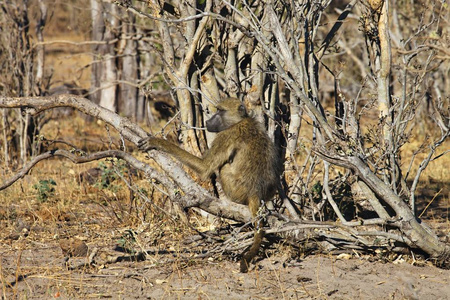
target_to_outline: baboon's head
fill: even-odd
[[[238,123],[244,118],[248,116],[244,105],[239,99],[235,98],[228,98],[221,101],[217,106],[217,111],[210,119],[206,121],[206,126],[208,131],[213,132],[219,132],[225,130]]]

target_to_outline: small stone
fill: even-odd
[[[64,239],[59,241],[59,244],[61,248],[63,253],[65,256],[74,257],[86,257],[88,253],[88,246],[84,242],[77,238],[72,238],[70,239]]]

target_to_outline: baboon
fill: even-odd
[[[254,219],[257,217],[261,201],[267,201],[275,194],[278,184],[280,169],[277,151],[262,125],[248,114],[243,104],[237,98],[229,98],[220,102],[217,106],[217,111],[206,123],[207,131],[218,133],[211,146],[201,158],[191,154],[166,140],[150,137],[141,140],[138,145],[141,150],[146,151],[153,149],[160,150],[170,154],[195,171],[205,180],[209,179],[213,174],[217,174],[225,195],[234,202],[248,206]],[[244,273],[248,271],[249,263],[258,253],[264,234],[261,221],[255,221],[255,234],[253,243],[249,250],[243,253],[240,265],[240,271]]]

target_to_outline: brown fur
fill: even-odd
[[[218,111],[206,124],[209,131],[218,132],[209,150],[205,152],[202,158],[198,158],[166,140],[150,137],[139,141],[139,148],[144,151],[152,149],[157,149],[168,153],[200,174],[203,179],[207,179],[217,172],[224,192],[229,199],[237,203],[248,205],[253,218],[257,216],[261,201],[267,201],[274,195],[278,183],[279,171],[279,163],[276,148],[269,138],[262,125],[247,115],[244,107],[238,99],[228,98],[217,105]],[[249,263],[258,253],[264,234],[261,221],[255,224],[255,236],[253,244],[247,253],[243,255],[240,268],[241,272],[247,272]]]

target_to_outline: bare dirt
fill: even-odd
[[[450,299],[450,271],[437,268],[423,261],[412,264],[409,258],[400,256],[393,262],[386,262],[374,256],[343,255],[337,256],[311,255],[300,259],[293,259],[291,255],[281,252],[275,252],[273,256],[261,260],[254,265],[248,274],[238,273],[238,263],[233,261],[228,257],[220,257],[186,260],[186,255],[180,254],[181,249],[161,249],[149,254],[145,261],[112,261],[111,256],[121,257],[113,240],[95,239],[88,243],[91,254],[94,248],[97,252],[94,259],[97,263],[93,266],[84,266],[85,258],[72,257],[66,264],[60,243],[55,240],[48,240],[48,234],[39,233],[39,228],[32,229],[27,237],[20,233],[18,240],[10,236],[3,240],[0,250],[1,295],[6,299],[117,299]],[[115,231],[112,227],[103,231],[113,236]]]

